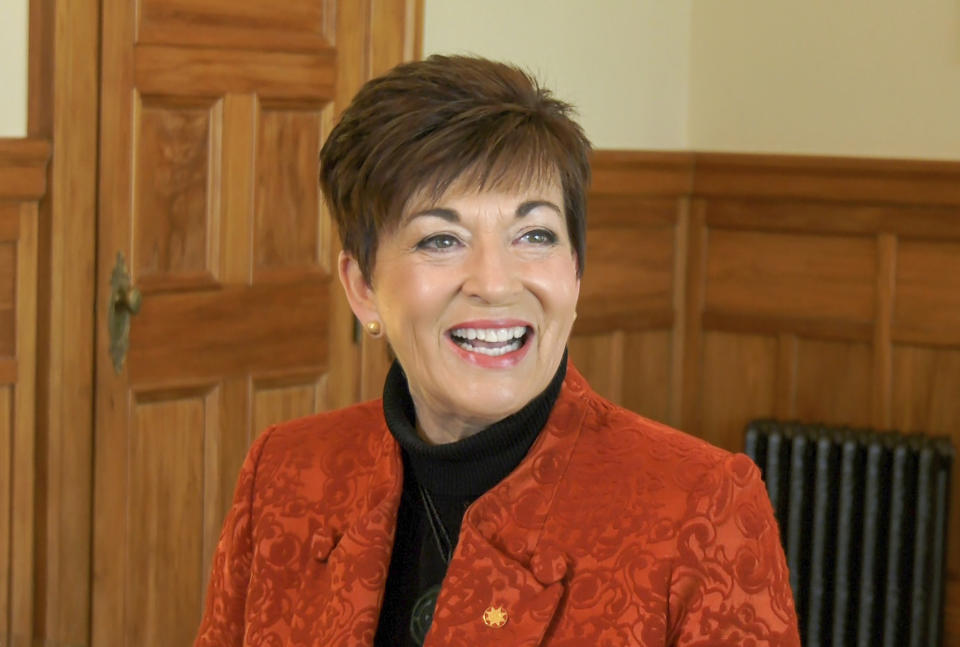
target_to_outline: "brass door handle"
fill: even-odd
[[[139,312],[142,304],[142,296],[140,291],[132,285],[122,252],[118,252],[115,265],[111,275],[111,288],[107,315],[110,340],[110,353],[115,371],[120,374],[129,345],[130,318]]]

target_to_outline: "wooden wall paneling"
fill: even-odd
[[[46,140],[38,138],[0,138],[0,198],[7,201],[36,201],[45,194],[47,186],[47,162],[50,156],[50,143]]]
[[[890,428],[891,421],[892,355],[892,338],[893,306],[895,298],[897,239],[893,234],[882,233],[877,236],[877,255],[876,312],[874,321],[873,358],[873,370],[872,409],[871,422],[873,427],[883,429]]]
[[[751,334],[703,331],[703,363],[698,372],[702,379],[699,407],[701,411],[701,427],[699,435],[715,445],[734,451],[742,450],[742,438],[745,425],[752,419],[772,416],[775,412],[777,385],[778,340],[776,336]]]
[[[775,415],[781,419],[796,418],[797,375],[799,344],[799,340],[796,335],[788,333],[779,333],[778,338],[776,377],[776,392]]]
[[[936,206],[960,204],[960,166],[955,162],[940,161],[894,160],[816,156],[772,155],[748,155],[733,153],[694,153],[696,169],[693,184],[693,194],[709,198],[746,197],[752,200],[788,198],[795,202],[817,202],[830,201],[879,205]]]
[[[803,339],[799,340],[795,413],[797,418],[805,421],[862,427],[870,427],[873,382],[871,374],[873,355],[871,348],[868,344],[857,342]]]
[[[898,247],[896,274],[896,286],[897,296],[894,306],[893,338],[898,341],[947,346],[960,346],[960,241],[909,240],[902,239]]]
[[[369,34],[363,46],[365,50],[363,57],[367,64],[365,80],[379,75],[401,62],[422,58],[423,0],[371,0],[367,16],[369,23]],[[380,397],[386,375],[393,358],[385,338],[373,339],[359,330],[355,332],[361,346],[359,386],[361,399],[366,400]],[[352,97],[359,85],[347,96]]]
[[[673,281],[676,207],[667,200],[632,204],[635,209],[632,223],[592,222],[586,250],[587,264],[582,282],[578,310],[577,330],[582,332],[601,329],[638,329],[668,327],[673,323]],[[591,198],[591,203],[602,202],[602,197]]]
[[[41,139],[0,139],[0,443],[4,444],[0,456],[0,504],[5,512],[0,529],[0,590],[0,642],[31,644],[34,639],[35,609],[34,584],[37,550],[36,506],[37,501],[36,369],[37,345],[38,203],[46,191],[46,171],[50,150],[49,142]]]
[[[875,312],[875,244],[868,238],[788,234],[711,228],[710,251],[708,256],[706,309],[741,317],[765,317],[777,319],[827,319],[871,323]]]
[[[28,132],[56,150],[46,172],[49,189],[39,204],[37,307],[36,447],[40,468],[36,485],[36,565],[33,586],[35,639],[50,644],[89,645],[92,464],[92,438],[94,255],[95,246],[100,2],[96,0],[31,0],[29,22]]]
[[[681,428],[683,421],[683,385],[686,331],[690,318],[687,308],[686,298],[687,282],[687,271],[691,231],[691,200],[687,197],[678,199],[675,232],[673,280],[673,304],[674,320],[670,338],[670,359],[668,395],[668,410],[665,420],[674,427]]]
[[[750,199],[745,195],[717,198],[712,201],[708,222],[711,226],[733,229],[764,231],[850,235],[875,235],[879,233],[939,239],[947,238],[960,239],[960,210],[957,206],[934,205],[905,205],[838,202],[833,194],[825,194],[816,201],[797,200],[779,196],[762,199]]]
[[[691,203],[689,224],[686,241],[687,256],[685,260],[683,308],[684,316],[682,350],[683,348],[681,387],[681,428],[692,434],[701,434],[703,416],[701,396],[703,384],[703,314],[706,285],[706,275],[708,244],[708,231],[706,223],[706,203],[696,198]]]
[[[0,380],[0,509],[12,510],[12,459],[11,450],[15,431],[13,419],[14,409],[15,389],[12,378],[10,381]],[[13,642],[13,620],[11,612],[11,588],[12,570],[11,558],[12,552],[11,515],[0,515],[0,637],[7,645]]]
[[[646,417],[671,424],[673,415],[671,409],[671,389],[673,385],[672,374],[674,367],[671,357],[674,350],[672,342],[673,332],[669,330],[652,330],[650,331],[630,331],[623,333],[623,361],[621,394],[619,401],[626,408],[640,413]]]
[[[569,357],[585,377],[596,392],[614,402],[621,402],[624,374],[624,336],[622,331],[615,330],[593,334],[581,334],[573,335],[568,343]]]
[[[678,267],[685,270],[687,235],[687,201],[681,197],[690,188],[690,157],[680,154],[639,154],[626,151],[597,151],[593,160],[593,180],[589,194],[586,263],[578,308],[578,317],[570,344],[571,358],[600,394],[652,418],[677,423],[680,402],[671,386],[680,378],[681,371],[674,363],[680,349],[674,344],[685,286],[682,272],[678,274]]]
[[[20,205],[20,228],[17,250],[16,326],[17,382],[15,389],[13,448],[11,454],[12,481],[11,534],[11,627],[13,635],[30,641],[34,634],[34,601],[33,588],[35,559],[36,467],[35,389],[36,373],[36,353],[37,207],[36,201]]]

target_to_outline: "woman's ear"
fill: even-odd
[[[381,322],[376,305],[373,288],[366,280],[361,270],[358,262],[352,255],[345,251],[340,251],[338,259],[338,273],[351,309],[361,324],[365,325],[372,321]]]

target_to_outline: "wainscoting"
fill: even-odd
[[[589,208],[587,264],[570,355],[597,390],[630,409],[678,427],[731,450],[741,450],[744,425],[753,418],[772,417],[945,434],[960,448],[960,163],[762,155],[598,151]],[[960,637],[960,478],[953,479],[945,635]]]
[[[46,191],[46,171],[50,150],[49,142],[33,139],[0,139],[0,509],[4,512],[0,517],[0,644],[28,644],[32,637],[35,548],[36,446],[35,415],[38,243],[38,203]]]

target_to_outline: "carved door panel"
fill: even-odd
[[[335,232],[322,207],[317,185],[318,150],[337,113],[370,74],[413,55],[420,7],[416,0],[285,0],[104,0],[102,33],[100,195],[97,280],[98,295],[92,644],[100,645],[189,645],[200,618],[209,565],[242,458],[255,433],[268,423],[350,403],[359,395],[361,354],[353,340],[353,324],[334,275]],[[126,315],[135,300],[139,290],[140,310],[129,319],[129,349],[119,372],[109,351],[108,314]],[[130,274],[129,284],[111,295],[111,278],[120,260]]]

